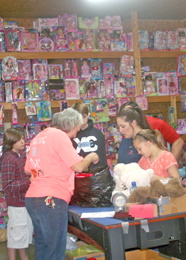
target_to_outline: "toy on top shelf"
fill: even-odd
[[[166,41],[167,33],[164,31],[156,31],[154,35],[154,50],[157,51],[166,51],[167,49],[166,45]]]
[[[87,83],[89,79],[81,78],[79,78],[79,89],[80,99],[88,98],[87,97]]]
[[[91,29],[87,30],[85,30],[85,37],[86,47],[87,51],[98,51],[98,43],[97,30]]]
[[[62,26],[62,27],[66,28],[66,14],[62,14],[64,15],[58,15],[58,26]]]
[[[39,51],[38,40],[38,34],[37,30],[29,30],[31,31],[23,32],[22,31],[21,38],[21,44],[22,48],[21,51],[24,52],[35,52]]]
[[[157,91],[156,78],[156,72],[144,72],[143,87],[143,91],[145,95],[150,96],[156,96],[158,95]]]
[[[12,56],[8,56],[4,58],[2,62],[2,79],[6,81],[16,80],[17,79],[17,75],[18,69],[17,59]]]
[[[84,32],[77,32],[78,40],[77,42],[78,46],[78,51],[86,51],[86,47],[85,34]]]
[[[176,72],[167,72],[166,75],[166,77],[168,81],[169,95],[177,95],[179,94],[178,85],[178,78],[176,74]]]
[[[42,28],[50,27],[51,28],[55,26],[58,26],[58,18],[38,18],[33,24],[33,28],[38,29],[39,32],[40,30],[41,32]]]
[[[186,76],[186,55],[179,55],[177,58],[177,71],[176,73],[178,77],[185,76]]]
[[[146,31],[142,31],[140,30],[138,31],[139,35],[139,44],[140,50],[144,50],[145,51],[149,50],[149,39],[148,32]]]
[[[66,25],[66,29],[70,31],[73,30],[78,30],[78,27],[77,14],[65,14]]]
[[[122,30],[121,17],[119,16],[113,16],[112,19],[112,26],[114,30]]]
[[[21,31],[19,29],[13,28],[15,29],[6,29],[5,34],[6,51],[11,51],[15,52],[17,51],[21,51]]]
[[[98,29],[99,25],[99,19],[98,17],[92,18],[90,18],[90,19],[86,17],[87,18],[78,17],[78,24],[80,29]]]
[[[149,40],[149,49],[150,51],[154,51],[154,33],[149,32],[148,34]]]
[[[65,30],[62,26],[56,26],[58,27],[54,27],[54,41],[55,51],[59,52],[64,51],[68,51],[68,37]]]
[[[52,28],[43,28],[42,28],[40,33],[39,31],[39,51],[43,52],[46,51],[50,52],[54,51],[54,47],[53,34],[53,30],[50,29]]]
[[[126,34],[127,38],[127,50],[129,51],[133,51],[134,50],[133,47],[133,36],[132,32],[130,32]]]
[[[98,45],[99,51],[110,51],[111,49],[110,35],[110,31],[107,29],[99,29],[98,32]]]
[[[112,24],[112,17],[108,16],[104,16],[106,17],[99,19],[99,29],[105,29],[105,28],[109,29],[113,29]]]
[[[0,102],[4,102],[4,85],[3,81],[0,81]]]
[[[134,61],[134,57],[132,56],[123,55],[120,60],[120,76],[123,77],[132,77],[133,75]]]
[[[73,32],[71,31],[67,31],[68,39],[68,45],[69,51],[77,51],[78,49],[78,36],[77,31],[74,30]]]
[[[128,40],[126,36],[126,34],[123,34],[123,30],[113,30],[111,34],[110,33],[111,41],[111,50],[114,51],[127,51],[127,44]]]
[[[180,51],[185,51],[186,49],[186,28],[180,28],[178,29],[179,43]]]
[[[176,31],[168,31],[167,34],[167,41],[166,39],[167,49],[170,50],[174,50],[178,51],[180,50],[179,45],[179,43],[178,30],[174,30]]]
[[[163,78],[157,78],[157,85],[158,95],[169,95],[169,92],[168,83],[167,79]]]

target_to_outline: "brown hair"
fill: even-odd
[[[22,132],[19,130],[15,128],[11,128],[7,129],[4,133],[3,138],[3,147],[2,149],[3,153],[4,153],[8,151],[13,149],[13,145],[20,140],[23,136]]]
[[[81,113],[83,117],[86,117],[89,113],[89,108],[87,104],[79,102],[75,103],[72,105],[72,108],[76,110],[80,113]]]
[[[136,120],[137,125],[141,127],[143,129],[151,129],[151,127],[148,122],[146,118],[144,113],[143,112],[139,107],[134,107],[128,106],[123,108],[121,108],[117,115],[117,118],[121,118],[125,121],[131,124],[134,121],[132,120]]]
[[[157,130],[143,129],[144,130],[140,130],[136,135],[133,140],[134,141],[139,140],[141,142],[148,141],[152,142],[152,143],[157,145],[161,150],[168,150],[165,146],[165,142],[163,137],[161,133]]]

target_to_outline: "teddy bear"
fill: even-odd
[[[145,187],[140,187],[136,188],[128,198],[128,202],[131,203],[139,202],[142,203],[146,202],[148,199],[149,198],[155,197],[166,196],[172,197],[174,198],[182,196],[184,194],[186,194],[186,189],[179,180],[174,178],[170,178],[166,184],[163,184],[160,179],[152,180],[151,179],[150,185],[149,185]]]
[[[113,197],[115,193],[121,192],[128,198],[130,194],[131,183],[135,181],[137,187],[144,186],[148,186],[150,183],[150,181],[154,174],[154,172],[152,169],[144,170],[136,163],[128,163],[130,164],[118,163],[114,168],[114,170],[113,177],[116,185],[115,188],[112,193],[112,197]]]

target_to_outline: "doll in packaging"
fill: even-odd
[[[25,85],[25,81],[21,80],[17,81],[14,81],[13,84],[13,98],[14,102],[20,101],[18,102],[23,101],[21,102],[25,101],[24,95]]]
[[[91,73],[92,77],[96,79],[100,79],[102,78],[101,71],[101,59],[91,59],[91,64],[90,62],[91,66]]]
[[[150,96],[148,95],[152,96],[156,96],[158,94],[157,91],[156,81],[157,83],[156,76],[156,72],[144,72],[143,90],[145,95]]]
[[[87,98],[89,99],[98,97],[97,96],[97,91],[96,82],[92,80],[88,82],[87,83]]]
[[[115,68],[115,64],[113,63],[103,63],[103,76],[108,74],[113,75]]]
[[[149,40],[148,33],[147,31],[143,31],[139,30],[139,44],[140,50],[145,50],[143,51],[149,50]]]
[[[85,31],[86,47],[87,51],[93,51],[98,50],[97,41],[98,43],[97,34],[97,30],[87,30]]]
[[[88,98],[87,97],[87,83],[89,79],[81,78],[79,80],[79,89],[80,99]]]
[[[99,51],[110,51],[111,49],[110,35],[110,31],[107,29],[99,29],[98,34],[98,45]]]
[[[6,47],[6,51],[12,51],[16,52],[17,51],[21,51],[21,31],[17,29],[7,29],[5,32],[5,39]]]
[[[48,65],[49,79],[62,79],[63,77],[63,65],[61,64],[50,64]]]
[[[120,30],[122,29],[121,18],[120,16],[113,16],[112,19],[112,23],[111,21],[112,27],[113,29]]]
[[[98,80],[97,85],[97,97],[100,98],[105,98],[106,97],[106,93],[105,84],[104,80]]]
[[[22,80],[26,80],[30,79],[31,71],[31,65],[30,60],[17,60],[18,64],[18,68],[17,79]]]
[[[148,34],[149,38],[149,49],[150,51],[154,51],[154,33],[149,32]]]
[[[58,15],[58,26],[61,26],[66,28],[66,14],[62,15]]]
[[[170,50],[177,50],[175,51],[179,50],[179,41],[178,34],[178,30],[174,30],[176,31],[168,31],[167,34],[167,40],[166,45],[167,43],[167,49]]]
[[[78,49],[78,36],[77,31],[73,31],[72,33],[72,31],[68,31],[67,36],[68,34],[68,43],[69,51],[77,51]]]
[[[80,59],[81,67],[81,77],[83,78],[87,78],[91,77],[90,68],[90,59],[84,58],[85,59]]]
[[[66,97],[67,101],[69,99],[79,99],[79,80],[77,79],[65,79],[65,87]]]
[[[154,37],[154,50],[157,51],[165,51],[167,50],[166,43],[166,32],[164,31],[156,31]]]
[[[0,52],[5,52],[5,34],[4,30],[0,30]]]
[[[78,73],[77,64],[77,60],[75,59],[67,59],[69,60],[65,60],[65,78],[78,78]]]
[[[40,80],[27,80],[29,81],[25,81],[25,97],[26,101],[30,101],[41,100],[42,95],[42,91],[41,82]]]
[[[78,30],[78,27],[77,14],[66,14],[66,26],[67,30]]]
[[[185,51],[186,49],[186,28],[180,28],[178,29],[179,43],[180,51]]]
[[[78,24],[80,29],[97,29],[99,25],[99,18],[97,17],[93,18],[89,18],[85,17],[86,18],[78,17]]]
[[[179,94],[178,85],[178,78],[176,74],[176,72],[167,72],[166,75],[166,79],[168,80],[169,94],[172,95],[177,95]]]
[[[132,77],[133,75],[134,61],[134,57],[132,56],[123,55],[120,60],[120,76],[123,77]]]
[[[4,82],[2,81],[0,81],[0,102],[4,102]]]
[[[2,62],[2,79],[6,81],[16,80],[17,79],[17,75],[18,69],[17,59],[11,56],[8,56],[4,58]]]
[[[142,110],[148,110],[148,104],[147,97],[144,95],[139,95],[135,97],[135,101]]]
[[[84,32],[77,32],[78,40],[78,51],[86,51],[86,47],[85,34]]]
[[[54,41],[55,51],[59,52],[64,51],[68,51],[68,37],[66,33],[64,28],[62,27],[54,27]]]
[[[105,85],[106,93],[106,98],[113,98],[114,96],[114,88],[113,79],[113,75],[110,75],[108,74],[104,76]]]
[[[43,64],[33,64],[33,68],[34,78],[36,80],[41,80],[43,82],[47,80],[47,66]]]
[[[38,102],[34,103],[36,104],[37,120],[37,121],[41,122],[42,121],[50,121],[52,118],[51,104],[50,101],[40,101],[42,102]]]
[[[12,86],[12,82],[5,82],[5,94],[6,102],[13,102]]]
[[[56,18],[38,18],[37,21],[38,27],[38,31],[41,31],[43,27],[44,28],[49,27],[49,28],[53,27],[58,26],[58,18],[54,17]]]
[[[22,42],[21,40],[22,44],[21,44],[22,46],[22,52],[35,52],[39,51],[38,42],[38,32],[33,30],[34,31],[26,32],[22,32]]]
[[[127,91],[126,84],[124,78],[122,78],[119,80],[114,82],[114,87],[115,97],[126,97],[127,95]]]
[[[133,47],[133,36],[132,32],[130,32],[126,34],[127,38],[127,50],[129,51],[133,51],[134,50]]]
[[[122,30],[113,30],[113,32],[111,34],[111,50],[114,51],[127,51],[127,38],[125,34],[124,35]]]
[[[13,125],[17,125],[18,123],[18,112],[17,111],[18,107],[17,102],[12,102],[12,123]]]
[[[163,78],[157,78],[157,83],[158,95],[169,95],[169,91],[167,79]]]
[[[54,47],[53,34],[53,30],[52,30],[49,28],[43,28],[39,34],[39,51],[44,52],[44,51],[49,52],[50,52],[54,51]]]

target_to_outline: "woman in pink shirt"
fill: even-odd
[[[25,197],[25,204],[34,226],[35,242],[35,260],[49,260],[53,259],[58,260],[63,260],[65,256],[68,219],[68,205],[74,190],[74,178],[75,172],[82,172],[92,163],[96,164],[99,160],[99,158],[97,154],[93,152],[89,154],[84,158],[78,155],[78,154],[74,148],[70,139],[75,138],[83,123],[83,118],[81,114],[72,108],[68,108],[62,112],[54,114],[52,123],[52,127],[47,128],[38,134],[32,141],[30,145],[30,151],[27,158],[25,166],[25,172],[31,175],[31,183]]]
[[[170,177],[178,178],[179,180],[180,176],[178,171],[178,167],[177,162],[175,158],[172,153],[168,151],[164,144],[164,140],[161,134],[158,130],[143,129],[139,131],[133,139],[135,148],[137,149],[138,153],[142,155],[142,157],[139,161],[138,163],[141,168],[145,170],[149,169],[153,169],[154,171],[154,175],[153,179],[162,179]]]

